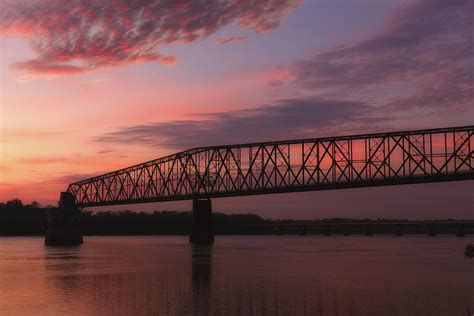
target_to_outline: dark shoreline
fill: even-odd
[[[225,225],[224,227],[215,225],[215,235],[252,236],[267,235],[319,235],[328,236],[332,235],[359,236],[393,235],[397,236],[412,235],[437,236],[437,235],[462,237],[471,235],[474,236],[474,221],[416,221],[386,222],[368,221],[356,223],[352,222],[331,222],[304,224],[295,222],[291,223],[283,223],[276,221],[271,223],[257,224]],[[117,226],[108,227],[107,231],[101,231],[99,227],[95,226],[91,227],[84,223],[82,223],[83,236],[187,236],[189,233],[189,225],[180,226],[177,231],[164,230],[160,230],[159,226],[151,231],[149,225],[142,230],[138,227],[132,231],[123,229],[123,227]],[[0,229],[0,237],[30,237],[43,236],[46,226],[36,227],[35,232],[21,232],[10,230],[6,233],[5,229]]]
[[[274,235],[295,234],[304,235],[308,234],[321,235],[398,235],[454,235],[459,236],[474,235],[474,220],[463,220],[457,219],[435,220],[377,219],[358,219],[336,218],[309,220],[298,220],[288,219],[282,220],[266,219],[254,214],[226,214],[215,212],[212,216],[213,231],[217,235]],[[98,212],[82,211],[80,217],[81,228],[83,236],[117,236],[188,235],[191,229],[193,215],[189,212],[165,211],[157,211],[149,213],[141,212],[133,212],[125,210],[117,212]],[[24,205],[18,200],[13,200],[4,204],[0,203],[0,236],[42,236],[47,228],[46,213],[49,208],[43,208],[36,204]]]

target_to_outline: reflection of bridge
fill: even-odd
[[[79,207],[182,200],[194,199],[193,212],[196,222],[191,238],[196,241],[213,239],[209,225],[211,209],[209,198],[263,194],[388,185],[474,179],[474,126],[458,127],[372,134],[231,145],[196,148],[74,183],[69,185],[67,192]],[[197,226],[208,227],[209,232],[205,234]]]

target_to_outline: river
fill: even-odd
[[[0,315],[327,315],[467,315],[467,308],[474,314],[474,262],[463,257],[464,245],[474,242],[474,237],[459,238],[448,236],[429,237],[419,236],[373,236],[216,236],[216,243],[211,247],[189,245],[186,236],[126,237],[85,237],[85,243],[81,247],[57,248],[44,247],[42,237],[0,237]]]

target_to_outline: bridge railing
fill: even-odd
[[[68,191],[75,195],[76,203],[80,206],[92,206],[216,197],[289,192],[397,184],[469,179],[474,179],[474,126],[347,136],[245,144],[196,148],[68,185]]]

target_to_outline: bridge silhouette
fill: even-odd
[[[229,145],[194,148],[154,160],[70,184],[61,199],[62,215],[51,214],[52,223],[58,222],[57,217],[64,216],[64,210],[86,207],[183,200],[193,200],[193,225],[190,240],[197,243],[211,243],[214,239],[211,224],[211,198],[307,191],[435,182],[474,179],[474,126],[430,129],[293,140]]]

